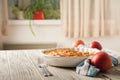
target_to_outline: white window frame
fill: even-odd
[[[9,25],[16,26],[29,26],[30,23],[30,21],[33,26],[60,26],[61,24],[61,20],[60,19],[58,20],[9,20],[8,24],[9,22]]]

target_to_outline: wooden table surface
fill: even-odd
[[[53,75],[53,76],[48,77],[44,77],[41,71],[41,68],[38,67],[38,57],[40,56],[41,50],[7,50],[9,51],[5,50],[7,51],[0,51],[0,80],[120,80],[120,70],[120,66],[115,67],[111,69],[108,73],[104,75],[101,73],[96,77],[89,77],[83,76],[76,74],[75,70],[73,69],[61,68],[49,66],[48,69]],[[118,69],[119,71],[117,71]]]

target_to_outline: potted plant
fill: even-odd
[[[24,18],[27,19],[31,20],[35,20],[38,19],[36,20],[47,19],[59,19],[60,17],[60,7],[59,3],[60,5],[59,0],[33,0],[32,4],[28,5],[24,11]]]
[[[44,19],[44,15],[43,10],[35,10],[33,14],[33,19],[37,20],[41,20]]]
[[[46,3],[45,5],[45,0],[35,0],[33,3],[26,7],[26,11],[25,9],[24,14],[25,19],[29,19],[29,20],[33,19],[37,20],[35,19],[39,20],[44,19],[44,12],[47,7]]]
[[[12,12],[16,17],[18,19],[24,19],[24,12],[25,6],[13,6],[12,8]]]
[[[44,18],[44,10],[46,9],[47,5],[45,3],[46,0],[34,0],[33,3],[32,3],[25,8],[24,13],[24,18],[29,20],[29,26],[31,31],[34,36],[35,34],[35,33],[32,28],[31,20],[43,20]]]
[[[60,14],[57,13],[60,13],[59,10],[54,10],[56,9],[52,6],[54,5],[52,4],[51,5],[51,0],[33,0],[33,3],[32,3],[25,8],[24,13],[24,18],[29,20],[30,24],[29,25],[30,28],[32,33],[35,34],[33,30],[32,31],[32,27],[31,20],[39,20],[48,19],[52,19],[54,16],[54,19],[58,19],[60,17],[55,17]],[[52,3],[54,2],[55,6],[56,5],[56,1],[55,3],[53,0]]]

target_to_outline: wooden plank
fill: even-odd
[[[26,54],[26,56],[27,56],[30,61],[31,59],[31,61],[34,65],[41,76],[42,78],[42,80],[63,80],[58,77],[54,75],[55,76],[45,77],[44,76],[42,72],[41,68],[39,68],[38,63],[38,58],[42,57],[41,54],[41,50],[35,50],[37,51],[32,51]]]
[[[66,68],[52,67],[48,67],[51,69],[49,69],[52,73],[53,71],[53,74],[58,76],[61,80],[104,80],[102,78],[94,77],[90,77],[79,75],[75,72],[75,68],[74,70],[72,69]]]
[[[7,59],[9,59],[10,71],[11,80],[41,80],[40,76],[36,70],[36,68],[34,66],[25,55],[24,51],[11,51],[7,52],[9,54],[7,54],[9,58]]]
[[[120,80],[120,65],[115,67],[112,68],[112,70],[111,68],[107,74],[104,74],[113,80]]]
[[[5,51],[0,51],[0,80],[11,80],[9,68],[7,56]]]

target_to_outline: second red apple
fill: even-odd
[[[97,41],[92,41],[89,46],[91,48],[96,48],[100,50],[102,49],[102,45]]]

